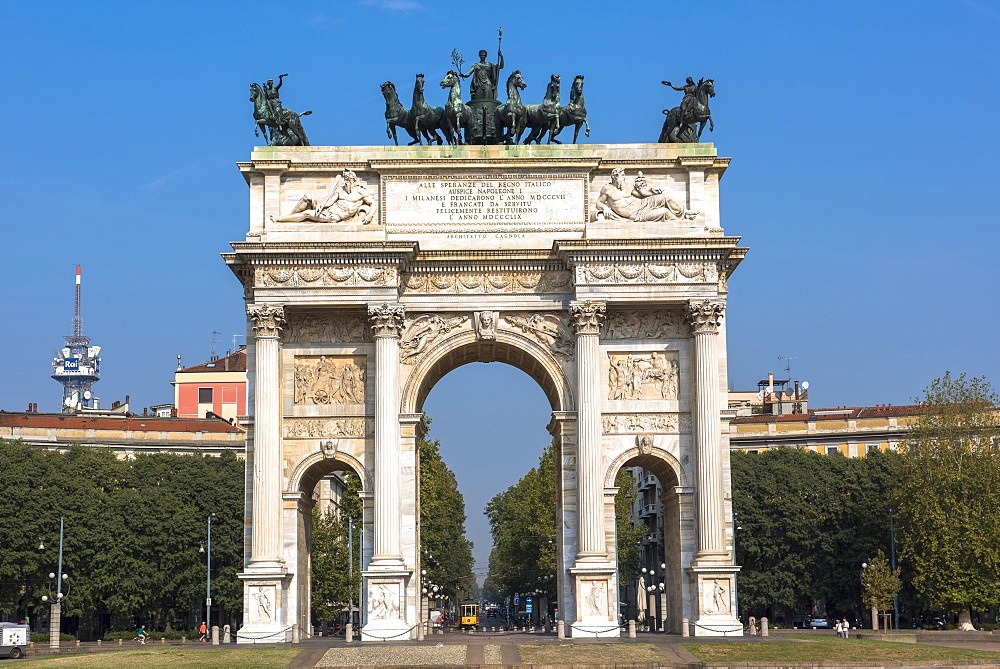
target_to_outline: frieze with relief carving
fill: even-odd
[[[284,337],[285,342],[312,343],[348,343],[369,342],[373,340],[371,329],[364,317],[358,314],[332,315],[313,313],[293,313],[288,316]]]
[[[528,293],[565,293],[572,285],[572,275],[567,271],[549,271],[541,272],[519,271],[505,271],[507,272],[457,273],[409,273],[403,275],[403,293],[443,293],[466,294]]]
[[[296,356],[294,362],[294,404],[365,404],[366,360],[365,356]]]
[[[609,340],[624,339],[651,339],[684,338],[689,336],[688,326],[684,314],[679,310],[620,310],[608,312],[601,338]]]
[[[649,284],[692,283],[718,283],[718,264],[709,262],[686,262],[666,263],[642,262],[636,263],[583,264],[576,267],[576,283],[582,285]]]
[[[571,359],[575,354],[576,340],[570,329],[565,315],[560,313],[537,312],[529,314],[503,314],[503,320],[513,328],[526,334],[547,348],[556,356],[563,359]]]
[[[458,328],[463,328],[469,323],[470,318],[467,314],[448,318],[439,314],[417,314],[407,322],[400,340],[400,361],[405,364],[411,365],[415,363],[417,358],[428,349],[431,344],[442,336]]]
[[[663,433],[678,433],[678,414],[672,413],[604,413],[602,417],[602,433],[607,434]]]
[[[374,437],[374,419],[359,417],[347,417],[345,418],[285,418],[283,424],[283,437],[288,438],[328,438],[333,437],[356,438]]]
[[[254,275],[256,288],[282,287],[373,287],[394,286],[398,285],[398,273],[396,267],[362,266],[280,266],[260,268]]]
[[[656,351],[649,353],[609,353],[608,379],[609,387],[608,400],[677,400],[679,383],[678,374],[678,354],[674,352],[661,353]]]

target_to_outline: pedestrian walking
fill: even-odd
[[[207,630],[206,622],[203,621],[199,627],[199,631],[201,635],[199,641],[202,642],[206,642]]]

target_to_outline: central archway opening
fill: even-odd
[[[472,542],[473,572],[477,586],[482,589],[489,570],[493,539],[486,509],[490,502],[513,487],[538,464],[543,453],[554,439],[547,429],[554,414],[566,401],[564,374],[553,369],[554,362],[507,342],[468,342],[451,348],[417,372],[421,381],[415,409],[431,421],[426,439],[438,442],[440,455],[454,476],[464,499],[467,537]],[[530,604],[523,596],[529,593],[528,583],[508,584],[502,593],[494,585],[485,592],[477,590],[473,596],[485,605],[480,615],[480,626],[497,627],[516,622],[513,614],[519,611],[523,614],[526,608],[533,613],[532,621],[539,624],[556,605],[556,558],[559,542],[554,510],[556,477],[549,471],[547,485],[553,492],[549,509],[551,520],[536,539],[544,547],[547,582],[550,597],[534,597]]]

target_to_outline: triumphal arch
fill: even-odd
[[[434,384],[448,372],[470,362],[503,362],[522,369],[542,387],[551,405],[550,431],[558,448],[558,607],[569,636],[618,636],[619,599],[614,518],[615,473],[635,464],[658,476],[662,487],[668,631],[680,632],[683,618],[694,635],[737,633],[728,444],[721,415],[726,405],[726,282],[747,251],[721,226],[719,184],[729,162],[709,143],[564,146],[258,147],[240,168],[250,188],[250,230],[223,258],[244,285],[248,324],[251,421],[248,438],[247,515],[244,621],[240,641],[292,641],[310,632],[310,512],[314,485],[333,470],[353,470],[362,479],[364,500],[362,640],[407,639],[419,636],[421,571],[417,450],[423,403]]]

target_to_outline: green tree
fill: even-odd
[[[736,561],[741,567],[738,590],[741,610],[753,615],[790,620],[793,612],[853,612],[859,609],[858,573],[865,559],[890,543],[889,517],[891,501],[887,494],[900,463],[896,453],[874,453],[860,459],[783,447],[758,454],[731,453],[733,505],[742,529],[738,531]]]
[[[875,557],[866,562],[861,574],[862,594],[862,601],[866,607],[872,609],[873,615],[877,615],[877,611],[883,611],[892,608],[893,601],[902,586],[899,576],[899,569],[892,570],[883,552],[879,550]],[[888,625],[882,628],[886,629]]]
[[[446,465],[441,456],[439,442],[422,437],[419,442],[420,547],[423,569],[428,572],[427,578],[435,583],[444,587],[444,594],[458,598],[471,597],[478,589],[473,571],[472,542],[467,539],[465,527],[466,517],[464,499],[459,489],[455,475]],[[425,435],[430,423],[429,418],[424,424]]]
[[[936,379],[924,390],[921,413],[906,439],[898,496],[901,554],[912,569],[914,589],[930,606],[960,615],[960,626],[971,629],[971,610],[983,610],[1000,602],[1000,546],[995,539],[1000,533],[1000,426],[997,411],[997,394],[985,378],[952,377],[948,372],[941,378]]]
[[[504,598],[516,592],[527,592],[544,584],[551,598],[555,593],[555,583],[557,541],[556,532],[558,525],[556,516],[557,502],[555,456],[554,445],[550,443],[543,451],[537,467],[533,468],[513,486],[495,496],[487,505],[486,514],[490,522],[493,545],[490,556],[488,582],[491,596]]]
[[[360,556],[363,506],[359,494],[361,487],[359,477],[353,473],[344,473],[345,488],[338,507],[332,508],[322,515],[314,508],[312,518],[312,542],[311,551],[312,573],[312,604],[313,618],[317,621],[335,620],[342,610],[346,609],[351,603],[358,604],[359,590],[361,581]],[[351,524],[353,524],[353,543],[351,539]]]
[[[617,559],[620,584],[626,584],[637,578],[643,565],[638,546],[648,530],[644,524],[635,522],[632,515],[632,509],[638,497],[638,483],[623,467],[616,474],[615,484],[618,489],[615,500],[616,536],[618,551]]]

